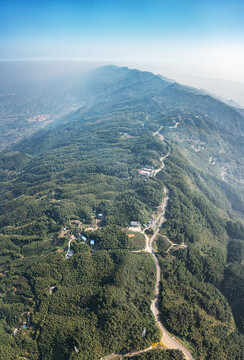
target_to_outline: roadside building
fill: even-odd
[[[153,166],[149,165],[144,166],[142,169],[141,168],[138,172],[139,175],[148,178],[153,175],[153,168],[154,170]]]
[[[152,171],[154,169],[153,166],[149,165],[146,165],[146,167],[145,165],[143,169],[147,171]]]
[[[151,173],[150,171],[145,171],[144,169],[140,169],[138,172],[139,175],[142,176],[149,177]]]
[[[130,226],[134,227],[138,227],[141,226],[140,222],[135,221],[131,221],[130,224]]]

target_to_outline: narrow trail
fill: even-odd
[[[165,214],[169,198],[169,190],[165,187],[164,189],[165,197],[162,203],[159,208],[160,212],[159,216],[156,218],[154,227],[155,232],[150,239],[145,232],[149,228],[147,228],[140,232],[145,236],[146,240],[146,244],[144,249],[140,251],[133,251],[136,252],[144,252],[151,253],[153,257],[156,264],[156,276],[155,293],[156,297],[151,304],[151,310],[155,318],[156,323],[160,330],[162,335],[159,343],[157,343],[162,346],[166,349],[176,349],[181,351],[184,355],[186,360],[194,360],[190,352],[177,340],[172,336],[168,332],[163,325],[160,318],[159,304],[160,292],[161,270],[159,262],[156,254],[153,250],[153,243],[157,236],[165,220]],[[155,344],[150,347],[142,350],[125,354],[112,354],[106,357],[101,358],[101,360],[108,360],[118,358],[128,357],[132,357],[141,353],[147,352],[155,348]],[[160,159],[161,165],[158,169],[154,170],[154,178],[158,172],[162,170],[165,166],[164,161],[170,154],[170,149],[167,154]],[[157,136],[162,139],[159,133],[163,127],[161,126],[159,130],[152,135]],[[173,243],[167,238],[171,244],[171,249],[175,244]],[[186,247],[184,244],[182,247]]]
[[[168,127],[171,129],[176,128],[177,128],[179,124],[179,122],[175,122],[175,125],[173,126]]]
[[[72,237],[69,241],[68,244],[68,248],[67,252],[65,256],[65,259],[69,259],[73,254],[73,251],[69,248],[71,247],[71,243],[75,238],[76,237]]]
[[[160,126],[160,127],[157,131],[153,133],[153,136],[157,136],[164,126]]]

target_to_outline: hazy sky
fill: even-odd
[[[146,62],[151,64],[156,63],[177,71],[199,76],[216,77],[234,81],[244,82],[244,0],[94,0],[0,0],[0,60],[25,60],[58,59],[115,62]]]

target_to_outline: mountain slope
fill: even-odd
[[[169,201],[166,213],[167,220],[157,240],[157,249],[162,269],[161,299],[160,306],[162,321],[171,332],[187,344],[196,359],[242,359],[243,325],[243,230],[244,201],[242,184],[243,178],[243,117],[237,110],[197,90],[179,85],[151,73],[110,66],[96,70],[87,76],[82,92],[87,106],[71,113],[59,121],[12,146],[10,150],[1,154],[1,195],[0,234],[2,255],[0,259],[1,287],[0,311],[2,315],[0,353],[6,360],[26,356],[36,359],[97,359],[114,352],[125,352],[145,348],[159,338],[150,309],[154,289],[155,271],[151,257],[146,254],[131,253],[133,237],[128,238],[124,230],[132,221],[147,222],[156,216],[164,195],[164,185],[169,189]],[[146,166],[160,167],[160,158],[170,153],[165,162],[165,166],[157,176],[146,179],[138,175],[138,170]],[[167,238],[175,244],[176,249],[165,253]],[[75,254],[69,259],[65,259],[69,241]],[[16,338],[12,339],[14,328],[19,329]],[[22,330],[26,316],[28,331]],[[83,243],[78,234],[85,236],[87,243]],[[90,240],[95,240],[95,247],[90,246]],[[75,347],[82,350],[76,355]],[[9,348],[8,355],[4,343]]]

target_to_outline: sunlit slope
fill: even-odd
[[[1,153],[0,271],[1,275],[0,323],[1,327],[0,355],[5,359],[28,357],[34,359],[99,359],[114,352],[127,352],[146,348],[159,338],[150,308],[155,282],[155,268],[150,254],[131,253],[133,238],[128,239],[124,230],[133,220],[144,224],[158,215],[158,206],[162,203],[164,185],[169,189],[169,199],[166,214],[166,220],[156,245],[162,271],[160,312],[162,321],[173,335],[181,339],[197,359],[242,359],[243,329],[243,211],[243,118],[237,110],[197,90],[180,85],[146,72],[126,68],[106,67],[95,71],[85,79],[87,106],[71,113],[61,120],[15,144],[7,151]],[[145,166],[159,168],[163,157],[166,165],[155,177],[141,178],[137,172]],[[87,245],[78,240],[72,239],[73,257],[67,260],[65,256],[71,234],[78,238],[79,231],[89,239]],[[168,239],[176,245],[166,254]],[[91,252],[90,240],[96,240],[95,254]],[[23,331],[23,324],[27,316],[28,329]],[[168,358],[181,358],[176,354],[167,354]],[[78,232],[74,221],[81,225]],[[155,358],[162,357],[155,351]],[[13,337],[16,328],[19,335]],[[150,352],[140,358],[148,358]],[[75,348],[83,350],[77,354]]]

